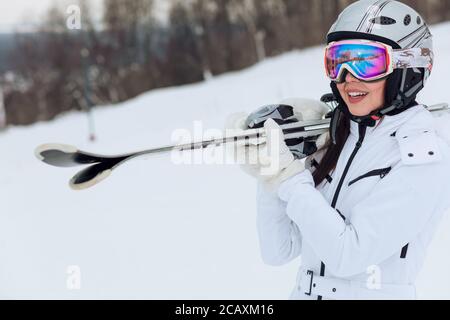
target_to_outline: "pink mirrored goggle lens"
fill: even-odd
[[[326,69],[328,77],[333,81],[340,81],[343,79],[337,79],[340,77],[342,68],[345,66],[350,69],[352,73],[358,78],[362,80],[370,80],[386,74],[389,69],[389,55],[386,48],[377,45],[352,43],[337,43],[331,46],[326,50],[325,61]]]

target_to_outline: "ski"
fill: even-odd
[[[52,166],[66,168],[70,167],[87,166],[70,179],[69,186],[75,190],[81,190],[89,188],[97,184],[108,177],[116,168],[131,160],[145,156],[168,153],[175,151],[181,151],[199,150],[214,146],[219,146],[231,143],[236,143],[245,141],[246,144],[260,144],[265,143],[265,130],[262,128],[247,130],[240,134],[185,144],[177,145],[171,145],[140,151],[116,155],[104,155],[83,151],[73,146],[62,144],[45,144],[36,148],[35,153],[36,157],[41,161]],[[328,131],[330,123],[330,119],[299,122],[279,126],[282,130],[286,140],[290,139],[314,137],[318,136]],[[448,104],[440,104],[426,108],[436,115],[440,113],[449,111]]]
[[[36,157],[41,161],[49,165],[62,168],[82,166],[87,166],[73,177],[69,183],[70,187],[75,190],[79,190],[86,189],[98,183],[108,177],[114,169],[131,160],[145,156],[168,153],[175,151],[184,151],[205,149],[211,146],[216,146],[243,141],[250,144],[252,143],[257,144],[265,142],[265,129],[253,129],[244,131],[242,134],[179,145],[172,145],[124,154],[116,155],[104,155],[83,151],[73,146],[62,144],[45,144],[36,148],[35,153]],[[317,136],[327,131],[329,126],[330,120],[325,118],[325,120],[296,123],[281,126],[286,139],[291,139],[305,137]]]

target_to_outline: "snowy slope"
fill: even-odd
[[[55,121],[24,128],[13,128],[0,135],[0,146],[4,153],[0,160],[0,196],[3,204],[0,216],[0,298],[138,298],[161,299],[286,299],[294,283],[298,260],[287,266],[274,268],[265,266],[260,259],[255,222],[255,183],[234,166],[175,166],[168,157],[162,156],[146,161],[131,162],[118,170],[110,178],[94,188],[83,192],[70,191],[66,183],[75,170],[51,168],[40,163],[34,158],[33,151],[38,144],[49,142],[62,142],[76,145],[84,149],[112,153],[117,153],[169,143],[173,129],[183,128],[192,129],[194,120],[202,120],[205,128],[222,128],[226,115],[238,111],[250,111],[261,105],[277,102],[281,99],[293,96],[316,98],[329,91],[322,64],[322,47],[284,54],[268,60],[244,71],[221,76],[205,83],[153,91],[121,105],[96,109],[94,113],[99,139],[95,144],[87,143],[87,121],[84,114],[73,113],[60,117]],[[446,219],[433,244],[419,283],[419,294],[425,298],[450,298],[450,220]],[[450,23],[434,26],[437,58],[434,73],[419,101],[431,104],[450,100],[447,77],[450,73]],[[67,268],[73,265],[79,266],[81,271],[81,290],[68,290],[66,284],[68,279]]]

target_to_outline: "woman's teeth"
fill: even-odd
[[[369,93],[359,92],[350,92],[347,94],[351,97],[356,97],[365,96]]]

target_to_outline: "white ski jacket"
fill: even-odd
[[[257,225],[263,262],[274,266],[286,264],[301,255],[301,265],[291,299],[416,299],[414,283],[423,263],[427,248],[442,216],[450,206],[450,148],[435,128],[433,115],[422,106],[417,106],[395,116],[387,116],[374,127],[367,127],[365,134],[356,122],[351,122],[351,132],[338,161],[337,166],[328,179],[315,189],[310,170],[291,178],[283,183],[276,193],[265,190],[261,184],[258,188],[258,204]],[[320,155],[316,154],[306,160],[309,164],[314,157],[318,162]]]

